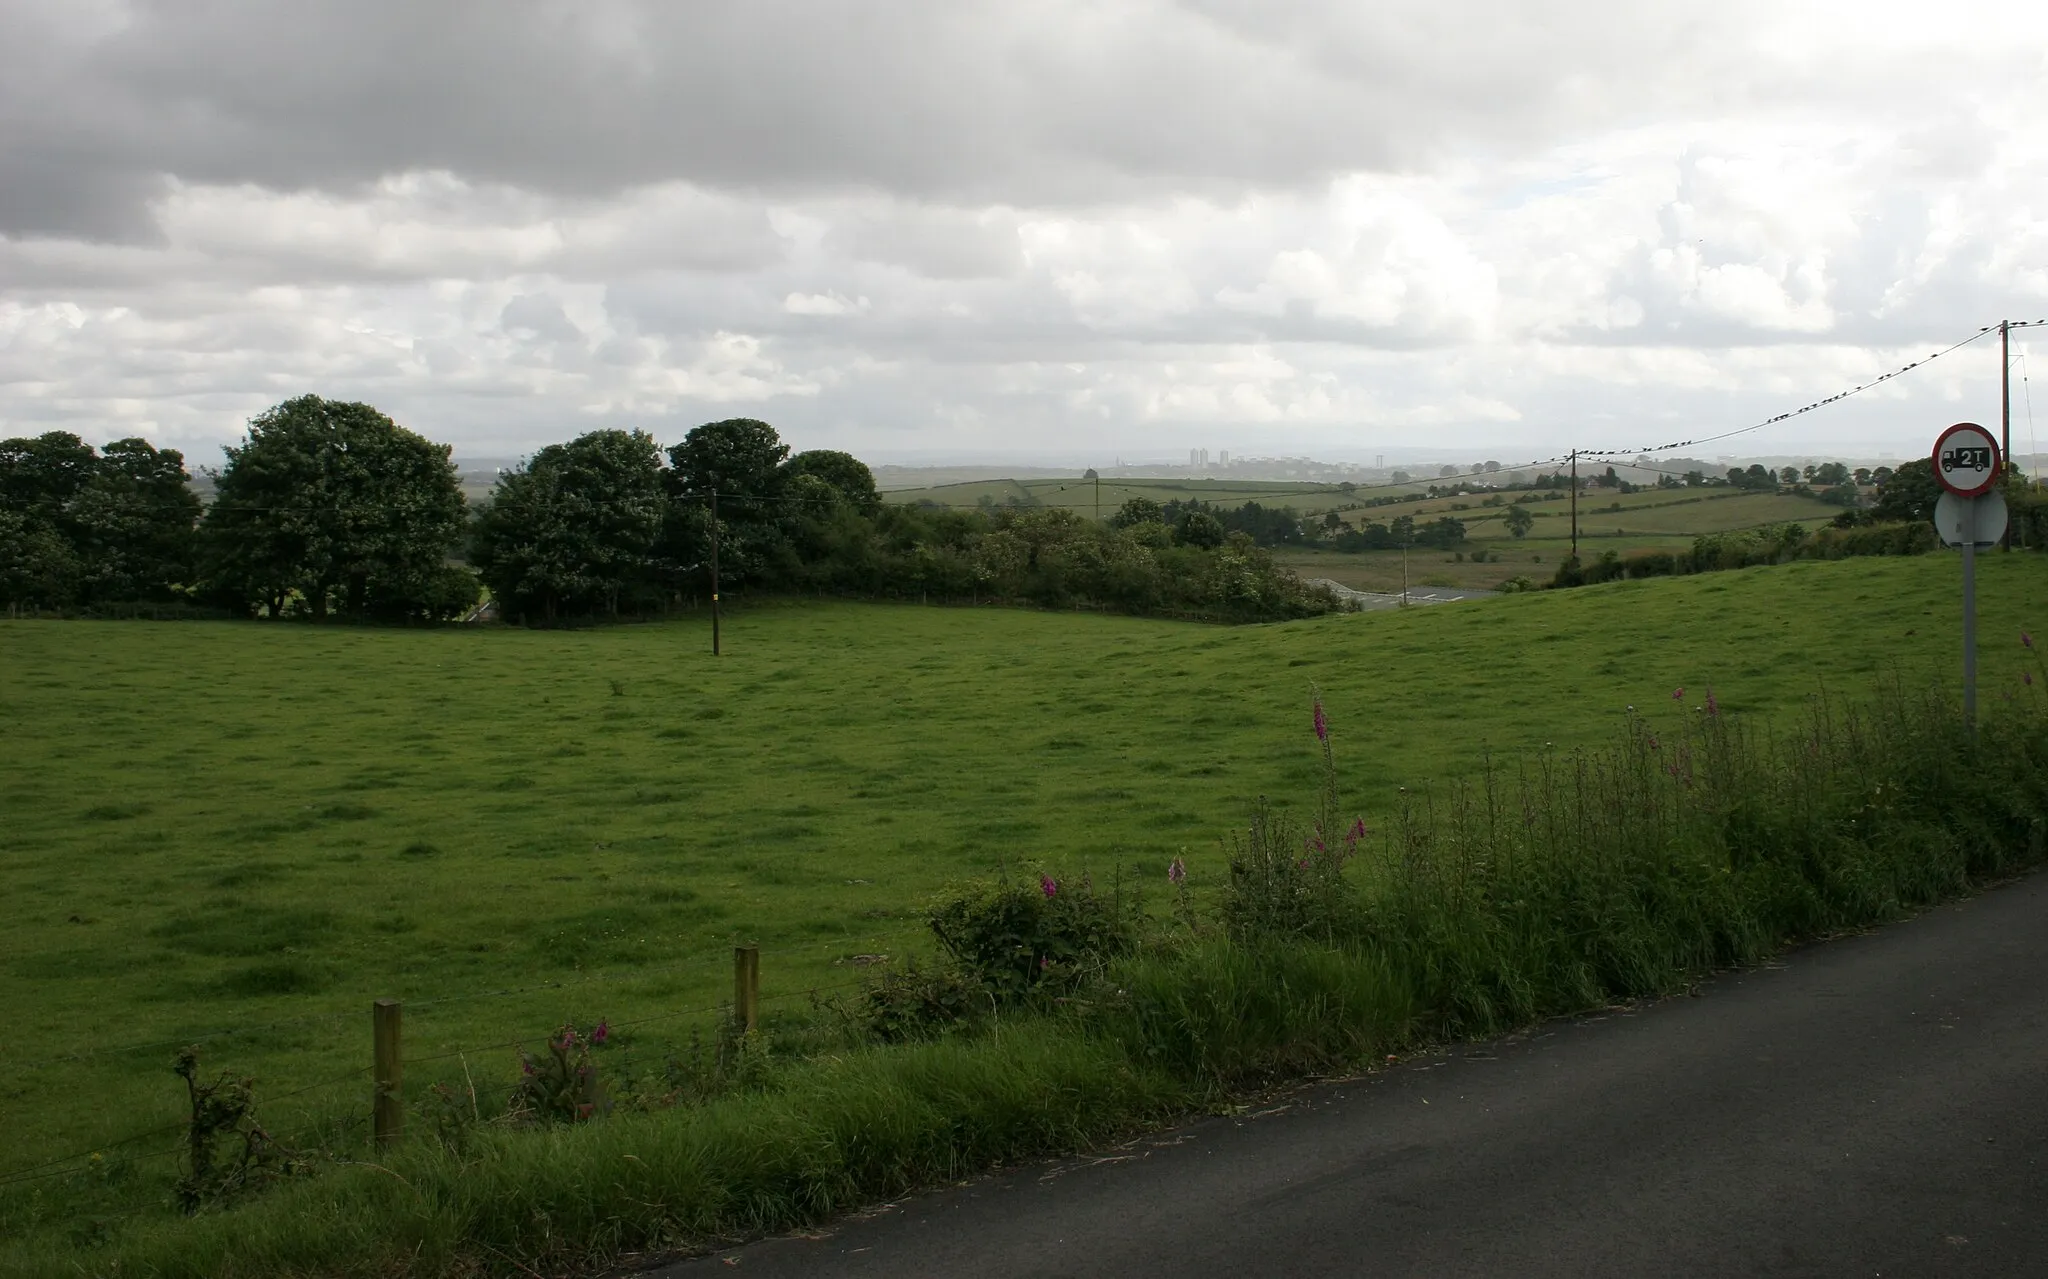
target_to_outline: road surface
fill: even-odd
[[[1805,948],[1768,967],[1715,979],[1693,997],[1545,1026],[1527,1035],[1409,1061],[1362,1079],[1314,1086],[1264,1114],[1207,1120],[1087,1158],[1028,1166],[982,1182],[912,1199],[811,1238],[771,1240],[678,1264],[663,1275],[1052,1277],[1716,1275],[2048,1276],[2048,873],[1879,931]]]

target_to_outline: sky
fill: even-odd
[[[1099,463],[1212,454],[1532,460],[1565,448],[1647,449],[1733,430],[1867,382],[2006,319],[2048,319],[2048,6],[1962,3],[1522,3],[1505,0],[1001,0],[0,0],[0,436],[69,430],[96,442],[138,434],[211,463],[264,407],[300,393],[368,402],[463,456],[514,456],[595,428],[641,427],[668,444],[702,421],[757,416],[799,448],[843,448],[873,461]],[[1995,335],[1845,401],[1687,454],[1916,454],[1950,421],[1998,419]],[[2032,430],[2020,355],[2048,357],[2046,328],[2014,333],[2015,446]]]

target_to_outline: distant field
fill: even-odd
[[[1356,500],[1330,485],[1246,480],[1104,479],[1099,483],[1101,517],[1111,517],[1129,498],[1144,497],[1159,503],[1192,499],[1233,507],[1252,501],[1269,506],[1291,506],[1304,514],[1324,512],[1337,505]],[[1003,505],[1013,501],[1026,505],[1073,509],[1092,516],[1097,508],[1097,482],[1081,479],[1002,479],[973,481],[921,488],[884,491],[885,501],[907,504],[929,502],[944,506],[970,508],[985,504]]]
[[[1850,696],[1888,669],[1949,679],[1955,660],[1956,561],[1939,556],[1786,566],[1238,629],[1079,614],[828,604],[754,607],[732,617],[718,661],[699,622],[548,634],[501,629],[383,630],[256,624],[0,622],[0,864],[8,879],[9,1035],[0,1040],[0,1082],[11,1132],[0,1174],[174,1121],[182,1097],[168,1067],[173,1046],[223,1027],[248,1031],[206,1041],[207,1061],[254,1072],[267,1120],[287,1136],[362,1117],[367,1089],[360,1080],[285,1098],[366,1063],[370,999],[405,998],[412,1096],[436,1079],[502,1092],[514,1068],[510,1041],[532,1042],[564,1019],[670,1017],[630,1033],[648,1055],[682,1044],[729,988],[728,945],[759,941],[771,1014],[802,1010],[804,989],[853,981],[856,956],[925,950],[919,907],[944,882],[1042,858],[1108,877],[1119,861],[1152,878],[1184,847],[1199,886],[1223,874],[1218,840],[1261,794],[1299,802],[1315,784],[1306,706],[1309,680],[1325,689],[1341,767],[1359,804],[1384,813],[1395,786],[1469,774],[1487,748],[1510,756],[1602,738],[1630,703],[1663,720],[1711,683],[1731,710],[1789,717],[1819,682]],[[2048,576],[2038,555],[1983,558],[1985,700],[2016,679],[2019,626],[2048,627]],[[106,1210],[152,1201],[171,1163],[158,1159],[89,1191]],[[0,1234],[39,1213],[29,1186],[0,1192]]]
[[[1195,499],[1233,508],[1252,500],[1267,506],[1290,506],[1307,516],[1337,509],[1347,524],[1388,523],[1405,514],[1424,521],[1451,514],[1466,523],[1472,544],[1489,558],[1477,565],[1448,553],[1414,547],[1407,557],[1412,583],[1491,588],[1516,575],[1545,580],[1570,550],[1570,504],[1567,496],[1527,504],[1536,524],[1524,539],[1511,539],[1500,523],[1514,494],[1502,494],[1503,505],[1487,507],[1485,495],[1426,498],[1353,509],[1363,499],[1387,495],[1383,488],[1345,494],[1327,485],[1240,481],[1106,480],[1101,481],[1100,513],[1106,519],[1131,497],[1142,496],[1158,502]],[[1813,497],[1719,489],[1699,491],[1644,490],[1631,494],[1582,495],[1579,505],[1580,554],[1588,560],[1608,551],[1626,555],[1639,550],[1685,548],[1698,536],[1791,521],[1818,528],[1840,512]],[[953,507],[1010,504],[1068,508],[1093,517],[1097,510],[1095,482],[1071,479],[1003,479],[894,491],[883,495],[891,502],[930,501]],[[1283,549],[1278,558],[1306,576],[1324,577],[1361,590],[1399,590],[1403,575],[1399,550],[1349,554]]]

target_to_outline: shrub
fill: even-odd
[[[1630,556],[1622,565],[1626,577],[1633,579],[1655,576],[1672,575],[1678,571],[1677,558],[1669,552],[1653,551]]]
[[[922,968],[914,960],[900,970],[886,970],[863,986],[853,1005],[853,1019],[862,1035],[888,1044],[928,1039],[969,1021],[992,1006],[990,994],[964,971]]]
[[[1069,989],[1107,958],[1128,951],[1135,942],[1138,901],[1125,898],[1119,883],[1109,896],[1096,893],[1088,877],[1064,881],[1042,873],[1034,883],[1004,882],[973,885],[944,900],[928,915],[928,924],[942,947],[964,972],[1004,1002],[1016,1003],[1044,986]]]

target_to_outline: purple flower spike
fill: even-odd
[[[591,1035],[591,1043],[598,1045],[606,1043],[609,1037],[609,1031],[608,1020],[600,1020]]]
[[[1673,691],[1672,698],[1675,701],[1681,701],[1684,699],[1685,691],[1681,685]]]
[[[1040,880],[1041,890],[1045,898],[1050,899],[1056,897],[1058,890],[1058,882],[1049,875],[1042,874]]]
[[[1324,708],[1318,698],[1313,703],[1313,726],[1316,737],[1319,741],[1327,743],[1328,739],[1328,726]]]
[[[1718,715],[1718,703],[1711,689],[1709,689],[1706,695],[1705,708],[1706,712],[1711,716]]]
[[[2031,649],[2033,646],[2033,639],[2030,633],[2023,629],[2021,632],[2021,641],[2024,647]]]
[[[1187,873],[1183,858],[1176,856],[1168,866],[1167,875],[1170,882],[1177,887],[1186,883]]]

